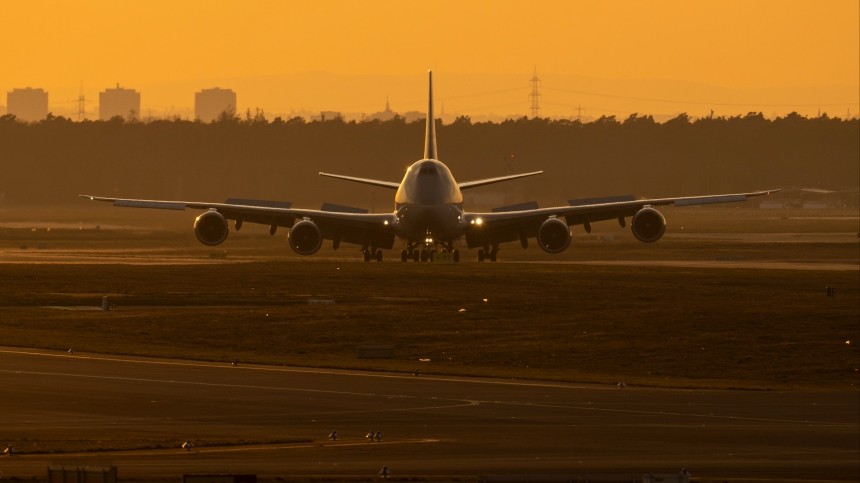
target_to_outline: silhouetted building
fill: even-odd
[[[224,114],[232,118],[237,113],[236,93],[229,89],[222,89],[217,87],[210,89],[205,89],[195,94],[195,117],[203,122],[211,122],[216,120]]]
[[[140,114],[140,93],[132,89],[121,88],[117,83],[117,87],[112,89],[107,89],[103,92],[99,93],[99,116],[100,120],[108,120],[114,117],[120,117],[129,120],[138,118]]]
[[[42,120],[46,118],[48,114],[48,93],[40,88],[29,88],[15,89],[7,94],[7,110],[8,114],[15,115],[17,119],[27,122],[33,122]]]

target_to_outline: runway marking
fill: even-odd
[[[860,264],[854,263],[838,263],[792,262],[758,261],[726,261],[692,260],[685,261],[673,260],[602,260],[580,261],[558,260],[538,260],[522,261],[513,260],[499,262],[511,264],[562,265],[607,266],[640,266],[678,268],[731,269],[768,270],[819,271],[860,271]]]
[[[726,420],[800,424],[828,427],[855,426],[853,423],[844,423],[766,418],[759,418],[725,415],[627,409],[617,409],[591,406],[559,405],[525,402],[518,402],[491,400],[469,400],[450,398],[439,401],[457,401],[458,403],[409,408],[386,408],[367,410],[325,412],[325,414],[334,414],[388,412],[409,412],[427,410],[449,409],[487,404],[493,404],[513,406],[561,409],[618,413],[700,418]],[[252,389],[292,392],[314,393],[406,399],[420,399],[415,396],[395,395],[314,389],[219,383],[122,377],[33,371],[7,370],[0,369],[0,373],[20,374],[105,380],[115,380],[195,386]],[[238,415],[230,414],[231,419],[235,419]],[[213,419],[211,415],[203,419]]]
[[[496,380],[461,377],[453,377],[422,375],[418,376],[401,374],[379,373],[371,373],[349,370],[326,369],[248,365],[233,366],[226,363],[131,359],[109,356],[57,353],[37,352],[8,349],[0,349],[0,353],[61,358],[73,357],[80,360],[90,360],[155,365],[208,368],[225,370],[247,370],[273,372],[331,375],[388,379],[421,380],[470,384],[566,389],[617,390],[614,385],[593,385],[552,382]],[[665,388],[659,390],[686,392],[700,390],[692,389]]]
[[[780,423],[785,423],[800,424],[827,427],[857,426],[853,423],[827,422],[805,420],[777,419],[773,418],[761,418],[738,416],[709,414],[701,413],[691,413],[660,411],[655,411],[628,409],[618,409],[589,406],[563,405],[554,405],[539,403],[528,403],[527,405],[538,407],[561,409],[571,409],[593,411],[622,413],[670,416],[681,416],[729,420],[752,421]],[[492,401],[496,404],[507,405],[523,405],[501,401]]]
[[[400,445],[437,443],[441,441],[440,439],[429,439],[403,440],[372,442],[363,441],[347,442],[325,442],[265,445],[257,444],[241,446],[199,447],[189,451],[176,448],[143,450],[92,451],[82,452],[58,453],[15,454],[14,459],[42,459],[48,456],[58,458],[72,457],[76,458],[85,457],[126,456],[150,456],[154,455],[171,456],[182,456],[189,455],[260,451],[283,450],[304,449],[326,447],[330,448],[349,447],[391,446]]]
[[[530,406],[548,408],[668,416],[680,416],[727,420],[801,424],[821,426],[853,426],[853,423],[843,423],[803,420],[746,417],[740,416],[627,409],[617,409],[591,406],[557,405],[540,403],[448,398],[439,400],[458,403],[411,408],[392,408],[368,410],[325,412],[329,414],[386,412],[398,411],[402,412],[475,406],[482,404],[495,404],[515,406]],[[403,399],[420,399],[415,396],[369,393],[316,389],[186,381],[107,376],[0,369],[0,373],[22,374],[107,380],[117,380],[156,383],[211,387],[222,387],[279,391],[394,398]],[[93,356],[84,356],[9,350],[0,349],[0,353],[4,353],[50,357],[73,357],[77,359],[131,363],[226,369],[241,369],[233,366],[220,366],[212,364],[141,360]],[[473,381],[454,378],[420,377],[423,379],[442,382],[475,383],[482,384],[569,389],[604,389],[598,387],[522,382],[477,380]],[[414,380],[415,376],[357,373],[337,371],[274,368],[251,366],[242,369],[278,372],[289,372]]]

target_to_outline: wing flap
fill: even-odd
[[[124,207],[158,209],[179,210],[185,210],[186,205],[182,203],[162,201],[144,200],[130,200],[118,199],[113,202],[114,206]]]
[[[721,203],[738,202],[743,202],[747,200],[747,195],[737,194],[739,195],[724,195],[686,198],[679,199],[673,202],[675,206],[686,206]]]

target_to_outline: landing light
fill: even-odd
[[[389,221],[388,220],[384,220],[384,225],[389,225]]]

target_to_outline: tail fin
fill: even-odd
[[[424,159],[437,159],[437,154],[435,128],[435,120],[433,110],[433,96],[432,71],[429,71],[429,103],[426,122],[426,129],[424,155]]]

